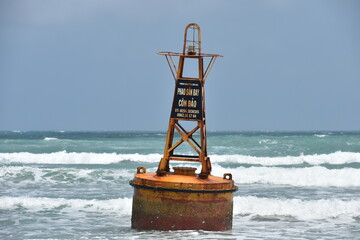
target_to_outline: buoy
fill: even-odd
[[[211,166],[210,159],[207,155],[207,149],[204,87],[206,78],[217,57],[222,57],[222,55],[201,53],[201,41],[200,28],[196,23],[191,23],[185,28],[183,53],[165,52],[157,52],[165,56],[175,80],[175,88],[173,101],[163,157],[160,161],[157,172],[147,173],[145,167],[138,167],[134,178],[129,184],[134,187],[131,224],[133,229],[150,230],[207,230],[216,231],[229,230],[232,226],[233,204],[233,194],[237,189],[230,173],[226,173],[221,177],[211,175]],[[192,76],[183,76],[186,59],[193,59],[197,60],[198,71]],[[170,161],[197,162],[201,164],[200,172],[196,173],[197,168],[180,166],[170,169]],[[187,156],[177,152],[179,146],[184,143],[188,143],[195,153]],[[186,130],[183,122],[190,122],[194,125],[191,130]],[[177,69],[174,63],[173,57],[179,57]],[[204,69],[204,58],[209,58],[208,65]],[[199,132],[198,136],[194,136],[195,132]]]

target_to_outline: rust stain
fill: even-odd
[[[218,193],[214,194],[210,193],[186,193],[158,191],[154,195],[154,190],[147,189],[135,188],[135,192],[140,192],[140,194],[134,194],[133,204],[132,227],[138,229],[169,230],[198,229],[218,231],[231,229],[232,225],[232,212],[233,208],[232,193]]]

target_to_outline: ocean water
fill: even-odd
[[[138,166],[145,166],[149,172],[155,171],[162,154],[166,136],[164,132],[0,132],[0,239],[148,239],[152,238],[191,239],[360,239],[360,132],[208,132],[208,152],[212,162],[213,175],[221,176],[226,172],[231,172],[239,190],[235,192],[234,203],[233,230],[220,232],[202,231],[139,231],[130,228],[133,189],[128,183],[133,177]],[[172,162],[171,166],[198,166],[190,163]],[[187,152],[186,148],[179,151]]]

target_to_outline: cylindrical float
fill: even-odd
[[[205,179],[201,179],[195,173],[195,168],[190,168],[182,167],[174,168],[175,172],[166,174],[165,176],[159,176],[155,173],[146,173],[145,167],[139,167],[134,178],[130,183],[134,188],[132,212],[132,228],[144,230],[184,230],[197,229],[216,231],[226,230],[231,229],[232,225],[233,201],[233,193],[237,189],[232,178],[231,174],[224,174],[223,178],[210,175]]]

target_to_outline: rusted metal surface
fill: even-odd
[[[169,191],[183,190],[196,191],[205,191],[212,192],[223,191],[233,192],[237,189],[231,176],[229,179],[228,174],[222,178],[216,176],[210,175],[205,179],[200,178],[197,174],[191,175],[186,173],[186,170],[177,174],[171,172],[164,176],[159,176],[155,173],[137,173],[134,178],[131,182],[131,185],[138,187],[143,187],[158,189],[163,188]]]
[[[195,176],[196,174],[195,175],[196,168],[188,167],[173,167],[174,171],[174,175],[180,175]]]
[[[155,173],[146,173],[145,169],[141,168],[130,183],[134,188],[132,215],[132,228],[138,229],[167,230],[201,229],[206,230],[218,231],[231,229],[232,225],[233,201],[233,192],[237,190],[231,177],[231,174],[224,174],[223,178],[210,175],[205,179],[200,178],[195,173],[195,168],[178,167],[174,173],[170,173],[165,176],[159,176]]]
[[[208,193],[204,192],[183,192],[163,191],[152,188],[145,188],[135,187],[134,191],[131,228],[146,230],[182,230],[199,229],[215,231],[219,231],[231,229],[232,225],[233,199],[233,192]]]

